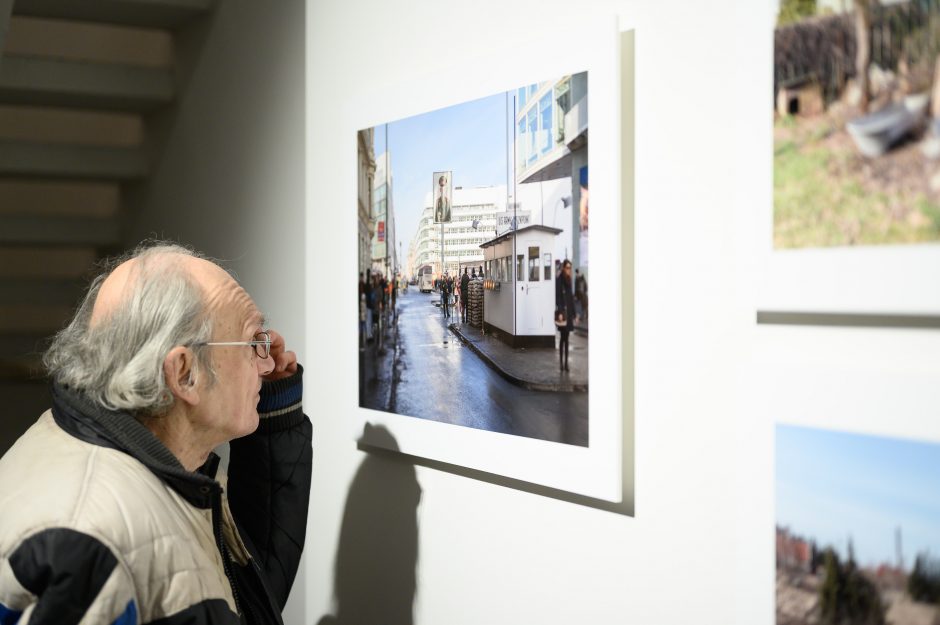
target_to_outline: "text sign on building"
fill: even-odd
[[[377,241],[381,243],[385,241],[385,221],[379,221],[377,225]]]
[[[432,205],[434,217],[434,223],[450,223],[452,215],[452,171],[440,171],[433,173],[432,192]]]
[[[514,230],[530,225],[531,219],[531,211],[508,211],[495,214],[497,231]]]

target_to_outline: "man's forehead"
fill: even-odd
[[[233,279],[230,283],[226,285],[215,302],[217,309],[223,312],[229,311],[239,323],[245,326],[251,325],[256,326],[263,324],[265,318],[249,294]]]
[[[214,263],[201,259],[193,259],[191,266],[194,275],[202,285],[207,295],[207,306],[217,314],[227,316],[238,324],[256,326],[264,324],[264,317],[251,297],[243,287],[226,271]]]
[[[252,308],[247,316],[245,325],[254,328],[258,327],[262,328],[266,326],[266,320],[264,314],[252,304]]]

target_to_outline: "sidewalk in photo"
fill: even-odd
[[[513,348],[491,335],[485,335],[478,329],[470,325],[457,322],[449,325],[450,330],[488,365],[512,383],[533,390],[564,392],[588,392],[588,338],[586,332],[575,330],[569,337],[569,372],[559,371],[559,356],[556,348]]]

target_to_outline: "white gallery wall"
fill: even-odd
[[[702,2],[469,2],[317,0],[306,3],[306,302],[307,410],[314,421],[314,479],[305,564],[302,605],[289,622],[410,622],[425,624],[567,623],[771,624],[774,617],[774,422],[778,421],[940,441],[940,332],[924,330],[758,326],[755,321],[764,252],[771,235],[763,226],[772,201],[770,100],[773,11],[753,0]],[[613,37],[617,29],[635,28],[635,284],[635,517],[621,516],[357,451],[352,417],[357,405],[355,294],[356,232],[342,230],[356,206],[356,129],[487,95],[545,77],[539,74],[575,40]],[[592,401],[591,414],[621,409],[612,401]],[[591,166],[612,155],[593,151]],[[591,340],[604,340],[604,329],[595,327]],[[605,288],[595,277],[591,292]],[[594,203],[594,211],[618,209]]]
[[[278,0],[276,9],[252,0],[225,0],[215,3],[211,14],[177,34],[176,42],[179,94],[176,102],[149,123],[146,134],[153,153],[151,174],[146,182],[130,192],[125,241],[130,246],[147,236],[179,240],[225,262],[267,315],[270,327],[280,331],[305,364],[304,251],[305,192],[304,187],[304,0]],[[294,593],[285,614],[289,623],[303,623],[303,593]],[[304,585],[302,570],[296,583]]]
[[[130,190],[125,232],[128,244],[152,236],[182,241],[225,262],[260,305],[272,328],[283,333],[298,353],[304,349],[304,235],[305,206],[304,173],[304,4],[302,0],[279,0],[276,11],[247,0],[224,0],[215,4],[212,13],[176,34],[177,102],[148,120],[147,141],[152,153],[150,174],[146,182]]]
[[[320,622],[452,624],[697,623],[768,625],[773,622],[774,570],[774,421],[940,441],[940,332],[923,330],[756,326],[762,255],[771,235],[761,226],[772,197],[769,63],[773,14],[754,0],[702,2],[476,2],[292,0],[273,3],[221,0],[211,21],[186,33],[181,52],[186,88],[174,110],[148,130],[161,151],[149,183],[136,192],[128,241],[153,233],[185,241],[226,260],[298,352],[307,369],[305,407],[314,424],[314,478],[304,563],[284,618],[291,625]],[[356,333],[354,312],[356,232],[342,230],[356,206],[356,129],[476,98],[544,77],[538,73],[577,39],[615,37],[618,28],[635,28],[636,214],[635,517],[621,516],[357,451],[352,416],[357,407]],[[592,414],[621,408],[602,399],[591,403]],[[591,152],[592,171],[605,154]]]

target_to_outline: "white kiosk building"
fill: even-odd
[[[554,322],[555,298],[555,259],[552,253],[555,247],[555,237],[562,233],[561,229],[538,225],[533,225],[508,232],[480,245],[484,254],[484,331],[493,334],[513,347],[553,347],[556,328]]]

